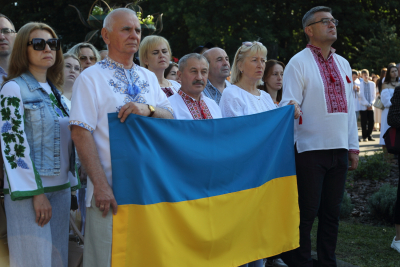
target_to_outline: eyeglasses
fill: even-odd
[[[319,21],[312,23],[308,25],[307,26],[307,27],[312,25],[318,23],[322,22],[324,24],[322,25],[328,26],[330,23],[331,22],[336,26],[338,26],[339,21],[336,19],[324,18]]]
[[[81,56],[79,57],[80,61],[85,61],[89,59],[89,60],[93,62],[94,61],[96,61],[96,57],[92,56],[88,57],[89,56]]]
[[[60,50],[60,40],[56,38],[52,38],[47,40],[47,41],[41,38],[33,38],[32,41],[28,42],[27,46],[32,45],[33,45],[33,49],[36,50],[41,51],[45,49],[46,45],[47,44],[48,44],[50,49],[54,51]]]
[[[0,28],[0,33],[4,35],[8,35],[12,33],[15,33],[15,31],[9,28],[2,28],[1,30]]]
[[[78,66],[73,66],[69,64],[67,64],[66,63],[65,68],[71,71],[72,70],[77,71],[75,72],[80,72],[81,70],[82,69]]]

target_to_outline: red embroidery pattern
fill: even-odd
[[[165,94],[166,94],[167,98],[173,95],[174,94],[173,90],[169,87],[161,87],[161,88]]]
[[[337,112],[347,113],[347,103],[344,82],[341,75],[339,70],[334,60],[333,55],[335,51],[333,47],[326,61],[321,53],[321,49],[315,46],[308,44],[307,46],[311,51],[318,66],[324,85],[325,96],[327,107],[328,113],[339,113]]]
[[[194,120],[213,119],[213,118],[204,100],[197,101],[192,98],[186,94],[181,90],[179,90],[178,93],[182,98],[189,110]]]

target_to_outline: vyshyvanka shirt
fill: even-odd
[[[219,106],[212,100],[206,97],[202,94],[199,101],[194,99],[185,93],[181,90],[176,94],[175,94],[169,98],[169,100],[174,111],[174,118],[181,120],[198,120],[211,119],[222,118],[221,112]]]
[[[123,65],[107,57],[106,58],[87,69],[80,74],[74,83],[71,109],[70,114],[70,126],[75,125],[83,128],[92,133],[97,149],[102,167],[109,183],[112,187],[112,177],[111,160],[109,138],[108,117],[108,113],[112,113],[119,112],[122,106],[130,102],[147,104],[164,109],[173,114],[170,104],[165,94],[161,89],[155,74],[148,70],[134,64],[131,69],[125,69]],[[86,206],[90,207],[94,187],[89,177],[87,184],[87,191]]]
[[[276,106],[273,101],[269,94],[264,91],[259,90],[260,94],[259,96],[254,95],[246,91],[235,85],[231,85],[224,89],[219,105],[223,117],[235,117],[260,113],[266,111],[272,110],[276,108]]]
[[[339,149],[343,148],[355,153],[359,152],[358,134],[354,106],[353,82],[350,79],[352,73],[348,61],[336,54],[332,48],[326,61],[321,53],[321,49],[311,45],[307,45],[305,49],[298,53],[291,59],[286,67],[283,82],[283,95],[279,106],[284,106],[288,104],[290,100],[294,100],[300,105],[302,112],[302,124],[296,119],[294,129],[294,139],[299,153],[306,151],[318,150]]]
[[[162,91],[165,93],[168,98],[173,95],[177,93],[181,87],[181,86],[178,82],[171,80],[168,81],[171,83],[171,86],[167,87],[161,87]]]
[[[68,125],[69,119],[66,113],[62,109],[56,99],[48,83],[39,83],[42,89],[44,89],[51,99],[53,109],[59,121],[60,129],[60,175],[56,176],[47,176],[39,175],[30,156],[31,152],[25,131],[24,122],[25,111],[19,85],[15,81],[10,81],[3,86],[0,97],[1,109],[1,145],[5,168],[4,193],[11,193],[12,199],[14,193],[18,192],[19,199],[29,197],[43,193],[56,191],[68,188],[72,186],[71,190],[75,190],[80,187],[77,178],[69,174],[69,162],[72,151],[72,142]]]

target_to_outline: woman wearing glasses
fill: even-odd
[[[261,80],[264,73],[267,50],[260,42],[244,42],[236,53],[231,72],[231,80],[232,84],[225,89],[219,104],[223,117],[234,117],[254,114],[274,109],[276,108],[274,103],[269,94],[264,91],[258,89],[257,86],[261,85]]]
[[[64,62],[59,40],[51,27],[42,23],[28,23],[21,28],[16,38],[11,56],[8,75],[1,89],[0,100],[1,126],[1,147],[5,168],[5,207],[7,215],[8,241],[10,256],[10,266],[67,266],[68,256],[68,243],[69,213],[71,197],[71,189],[76,190],[80,186],[75,175],[69,177],[68,172],[74,173],[75,162],[72,143],[68,126],[69,119],[65,110],[61,104],[61,97],[57,88],[61,88],[64,82]]]
[[[73,54],[77,57],[79,58],[81,64],[82,70],[84,70],[89,67],[92,66],[102,59],[98,51],[92,44],[88,43],[78,43],[70,49],[67,53],[68,54]]]
[[[152,35],[144,38],[140,44],[139,53],[140,62],[141,66],[146,68],[155,73],[161,88],[168,98],[169,97],[178,92],[181,86],[177,81],[173,80],[169,80],[164,77],[165,70],[169,67],[172,53],[168,41],[164,38],[160,36]]]

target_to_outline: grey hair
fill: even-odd
[[[328,7],[324,6],[316,6],[318,7],[314,7],[307,12],[303,17],[302,22],[303,29],[304,31],[308,24],[312,23],[311,22],[314,18],[314,14],[318,12],[328,12],[332,14],[332,9]],[[308,42],[309,40],[309,38],[307,34],[305,34],[307,39]]]
[[[83,42],[84,43],[79,43],[75,45],[70,49],[67,52],[67,54],[73,54],[77,57],[79,58],[80,56],[80,49],[83,48],[90,48],[93,52],[96,58],[96,62],[100,61],[101,59],[101,57],[98,51],[92,44]]]
[[[192,58],[196,58],[198,60],[203,60],[207,63],[207,67],[209,67],[209,63],[208,60],[204,56],[197,53],[191,53],[184,56],[179,60],[178,67],[179,71],[183,72],[183,71],[187,65],[187,61]]]
[[[15,31],[15,27],[11,20],[6,16],[5,15],[0,13],[0,18],[4,18],[9,21],[12,26],[14,29]]]
[[[114,22],[113,18],[116,13],[122,12],[129,13],[137,17],[136,13],[134,10],[127,8],[117,8],[110,12],[106,17],[103,22],[103,28],[106,28],[110,33],[112,30],[113,22]]]

